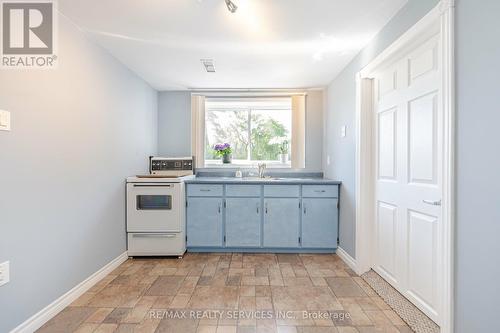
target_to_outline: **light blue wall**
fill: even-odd
[[[165,91],[159,93],[158,124],[158,154],[163,156],[176,157],[183,157],[191,155],[191,91]]]
[[[125,177],[147,171],[147,156],[156,153],[157,92],[103,50],[85,38],[81,32],[60,15],[59,20],[59,67],[54,70],[0,70],[0,109],[12,111],[12,132],[0,131],[0,262],[10,260],[11,282],[0,287],[0,332],[8,332],[52,302],[125,251]]]
[[[325,176],[343,181],[341,189],[340,212],[340,246],[355,258],[355,131],[356,84],[355,79],[356,73],[365,66],[381,52],[413,25],[437,4],[438,0],[409,0],[406,6],[401,9],[397,14],[380,32],[369,45],[358,54],[353,60],[328,87],[327,94],[327,105],[325,113]],[[342,125],[347,126],[347,135],[343,139],[340,135]],[[330,165],[326,164],[329,156]]]
[[[500,267],[498,257],[500,250],[499,236],[500,232],[500,136],[499,132],[500,116],[499,96],[500,58],[500,0],[458,0],[456,11],[456,63],[457,85],[457,192],[456,219],[456,278],[455,285],[456,295],[455,328],[458,333],[499,331],[498,316],[500,312]]]

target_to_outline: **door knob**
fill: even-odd
[[[425,200],[425,199],[422,201],[426,204],[437,206],[441,206],[441,199],[437,201],[429,200]]]

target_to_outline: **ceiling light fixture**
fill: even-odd
[[[225,0],[226,5],[228,9],[231,13],[235,13],[238,7],[230,0]]]

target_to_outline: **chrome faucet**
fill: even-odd
[[[259,178],[264,178],[264,173],[266,168],[266,164],[264,163],[259,163],[258,166],[258,172]]]

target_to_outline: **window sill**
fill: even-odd
[[[282,163],[277,161],[261,161],[252,163],[248,163],[247,161],[238,162],[240,161],[233,161],[232,163],[224,164],[221,162],[207,161],[204,166],[204,168],[221,168],[225,169],[244,168],[257,168],[257,163],[265,163],[267,168],[277,168],[284,169],[282,168],[291,169],[291,162],[286,163]]]

